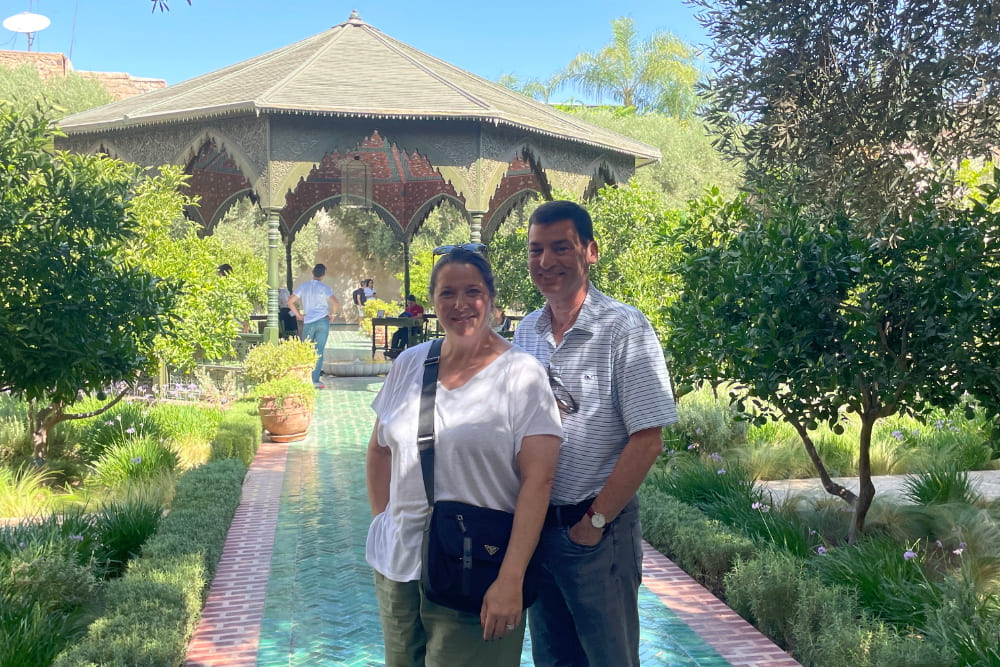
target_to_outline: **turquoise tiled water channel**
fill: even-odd
[[[365,487],[365,452],[374,417],[370,404],[381,385],[381,378],[325,378],[327,389],[319,394],[314,422],[307,440],[290,444],[257,659],[259,667],[321,665],[381,665],[385,661],[371,571],[364,559],[364,546],[370,514]],[[729,664],[669,610],[645,586],[640,590],[641,638],[640,650],[642,665],[680,667],[722,667]],[[358,334],[335,331],[330,343],[353,348]],[[521,664],[532,665],[527,641]]]

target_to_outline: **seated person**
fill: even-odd
[[[281,287],[278,294],[279,314],[279,321],[281,325],[281,331],[282,337],[290,337],[298,334],[298,326],[296,317],[292,314],[288,304],[288,300],[290,296],[290,292],[286,287]]]
[[[406,309],[397,316],[414,318],[415,324],[410,327],[401,327],[393,334],[391,342],[391,349],[385,354],[391,358],[395,358],[404,349],[410,346],[410,331],[418,328],[420,324],[424,319],[424,307],[418,304],[414,296],[411,294],[406,296]]]

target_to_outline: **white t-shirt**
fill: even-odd
[[[299,286],[294,293],[301,301],[301,311],[303,315],[303,324],[309,324],[329,315],[329,305],[328,300],[333,294],[332,289],[317,279],[313,279]]]
[[[450,391],[438,384],[435,402],[435,500],[456,500],[513,513],[520,487],[516,457],[526,435],[553,435],[562,438],[561,419],[544,369],[532,356],[513,346],[460,387]],[[427,342],[404,351],[393,364],[384,385],[372,405],[379,418],[379,444],[390,448],[392,455],[389,506],[372,520],[366,544],[366,559],[373,568],[391,580],[401,582],[417,580],[420,576],[422,531],[428,510],[416,441],[423,368],[431,343]]]

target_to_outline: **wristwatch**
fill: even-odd
[[[590,517],[591,524],[594,528],[603,529],[606,524],[606,519],[604,515],[595,511],[592,506],[587,509],[586,515]]]

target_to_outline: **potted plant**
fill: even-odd
[[[280,378],[290,373],[307,380],[317,361],[317,355],[314,342],[297,339],[283,339],[276,345],[264,344],[256,346],[249,351],[243,363],[243,371],[246,378],[255,384]]]
[[[270,435],[273,442],[289,442],[303,439],[308,430],[315,405],[315,388],[310,381],[292,374],[287,374],[282,377],[264,382],[255,387],[252,394],[258,401],[258,410],[263,427]]]
[[[244,375],[251,382],[256,383],[251,395],[258,399],[258,411],[264,428],[275,442],[288,442],[304,438],[309,426],[315,403],[315,388],[308,378],[318,359],[313,342],[295,339],[284,339],[276,345],[264,344],[251,349],[244,363]]]

